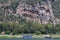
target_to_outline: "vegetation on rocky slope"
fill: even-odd
[[[49,23],[45,25],[40,24],[31,22],[30,21],[28,22],[25,21],[25,19],[21,19],[23,18],[19,16],[21,15],[13,15],[16,13],[16,9],[19,4],[20,1],[24,2],[26,1],[21,0],[16,0],[18,1],[14,0],[15,1],[11,0],[13,2],[10,2],[10,3],[7,7],[3,5],[3,4],[7,5],[5,3],[9,4],[8,3],[7,0],[1,0],[0,6],[1,4],[0,9],[0,22],[1,20],[0,25],[0,33],[3,32],[7,33],[5,34],[11,34],[9,33],[16,34],[28,33],[32,33],[33,35],[33,33],[38,34],[48,34],[46,33],[55,34],[60,34],[60,30],[59,32],[60,28],[60,24],[56,24],[54,27],[54,25]],[[59,7],[60,9],[59,4],[60,2],[57,0],[57,1],[52,3],[52,6],[55,17],[60,18],[60,11]],[[37,0],[35,1],[29,0],[28,2],[27,0],[26,3],[31,4],[35,4],[35,3],[40,1],[41,0]],[[18,30],[19,30],[19,31],[18,32]],[[52,32],[52,30],[53,30],[53,31]]]
[[[52,3],[53,12],[55,16],[56,17],[60,19],[60,0],[56,0],[56,1]]]

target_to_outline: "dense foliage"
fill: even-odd
[[[59,32],[60,28],[60,24],[58,24],[55,26],[51,24],[49,24],[49,23],[45,25],[41,24],[35,23],[28,21],[30,22],[24,22],[19,24],[14,22],[6,23],[7,22],[0,23],[0,33],[4,31],[5,31],[6,34],[11,34],[9,33],[16,34],[28,33],[37,34],[49,34],[47,33],[52,34],[60,34],[60,30]]]

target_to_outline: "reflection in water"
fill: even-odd
[[[60,40],[60,39],[46,39],[34,38],[28,39],[16,38],[0,38],[0,40]]]

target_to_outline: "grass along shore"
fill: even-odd
[[[0,35],[0,38],[19,38],[23,37],[23,35]]]
[[[24,36],[22,35],[0,35],[0,38],[22,38]],[[35,35],[35,34],[31,36],[34,38],[45,38],[45,36],[43,35]],[[56,34],[54,35],[49,35],[53,38],[60,38],[60,34]]]
[[[33,38],[45,38],[45,36],[43,35],[33,35]],[[60,34],[54,34],[49,36],[53,37],[51,38],[60,38]]]

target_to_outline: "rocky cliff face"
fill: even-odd
[[[31,4],[27,4],[26,2],[22,3],[21,0],[16,0],[18,1],[14,0],[0,0],[0,21],[4,22],[2,21],[9,21],[7,22],[14,21],[18,23],[19,22],[21,18],[26,19],[26,21],[32,21],[38,23],[46,24],[50,22],[50,23],[54,23],[54,24],[58,21],[60,21],[56,18],[55,18],[53,13],[51,4],[52,0],[50,1],[44,1],[46,2],[42,1],[43,2],[39,1],[41,2],[37,1],[37,3],[33,4],[29,3]],[[55,0],[53,0],[53,1],[54,1]]]
[[[17,8],[16,14],[20,14],[19,15],[26,19],[26,21],[30,20],[34,22],[45,24],[48,24],[46,23],[51,22],[55,24],[56,22],[56,20],[53,14],[52,7],[51,6],[51,2],[49,1],[45,2],[41,2],[33,5],[29,5],[25,3],[20,4]]]

